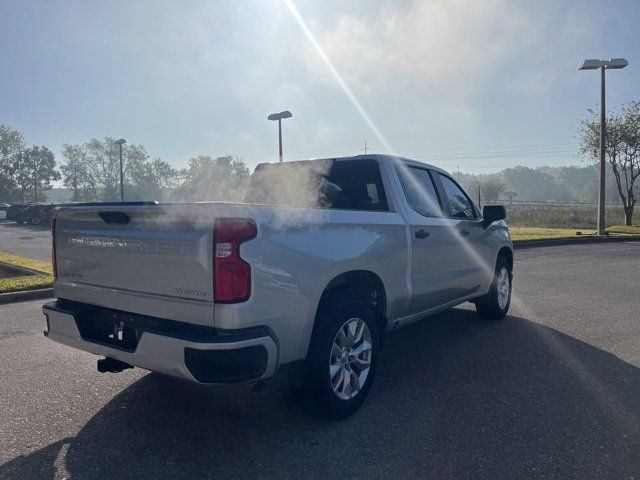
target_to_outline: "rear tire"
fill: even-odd
[[[317,314],[316,325],[311,341],[306,365],[305,382],[315,412],[325,418],[336,420],[344,418],[354,413],[362,405],[372,386],[376,370],[379,344],[379,334],[374,313],[366,303],[344,296],[337,296],[324,301]]]
[[[478,298],[475,302],[476,310],[481,317],[488,319],[499,320],[505,317],[508,311],[510,305],[513,276],[507,259],[503,257],[499,257],[497,261],[493,281],[489,291],[485,296]]]

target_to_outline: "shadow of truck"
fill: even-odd
[[[293,403],[283,402],[283,379],[275,378],[270,388],[259,394],[251,394],[246,387],[209,388],[153,374],[144,376],[114,398],[72,438],[66,439],[0,466],[0,478],[53,478],[55,461],[63,463],[71,478],[84,479],[123,478],[406,478],[416,476],[434,478],[627,478],[640,472],[640,370],[606,352],[557,331],[513,315],[500,322],[482,322],[471,310],[455,309],[391,334],[381,359],[376,384],[363,409],[345,422],[327,423],[308,416]]]

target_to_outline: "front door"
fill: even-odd
[[[462,298],[482,290],[487,284],[487,279],[492,276],[494,266],[489,264],[490,260],[490,250],[487,233],[478,210],[463,189],[450,177],[441,173],[437,172],[434,177],[443,206],[449,229],[453,235],[455,255],[451,257],[451,267],[455,272],[455,283],[452,287],[456,292],[457,298]]]

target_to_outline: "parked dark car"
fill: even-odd
[[[4,220],[6,219],[7,211],[10,206],[9,204],[4,203],[0,203],[0,220]]]
[[[17,220],[17,218],[20,213],[23,209],[27,207],[27,205],[25,204],[12,204],[7,210],[6,219],[9,220]]]
[[[50,225],[53,219],[54,213],[54,208],[61,206],[61,204],[49,204],[44,206],[40,212],[40,223],[44,225]]]
[[[41,213],[48,205],[36,204],[34,205],[29,205],[22,209],[15,219],[17,223],[28,223],[34,225],[38,225],[42,223]]]

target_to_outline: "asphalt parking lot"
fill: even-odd
[[[481,321],[469,307],[457,308],[392,333],[382,356],[374,389],[361,411],[343,422],[331,423],[315,419],[288,397],[284,378],[274,378],[263,392],[253,393],[245,386],[212,389],[137,370],[116,374],[97,374],[94,357],[48,341],[42,335],[41,301],[0,306],[0,478],[97,478],[414,478],[604,478],[640,478],[640,242],[623,243],[537,248],[516,252],[515,296],[510,316],[500,322]]]
[[[11,221],[0,221],[0,251],[44,261],[51,261],[51,235],[49,226],[21,224]]]

